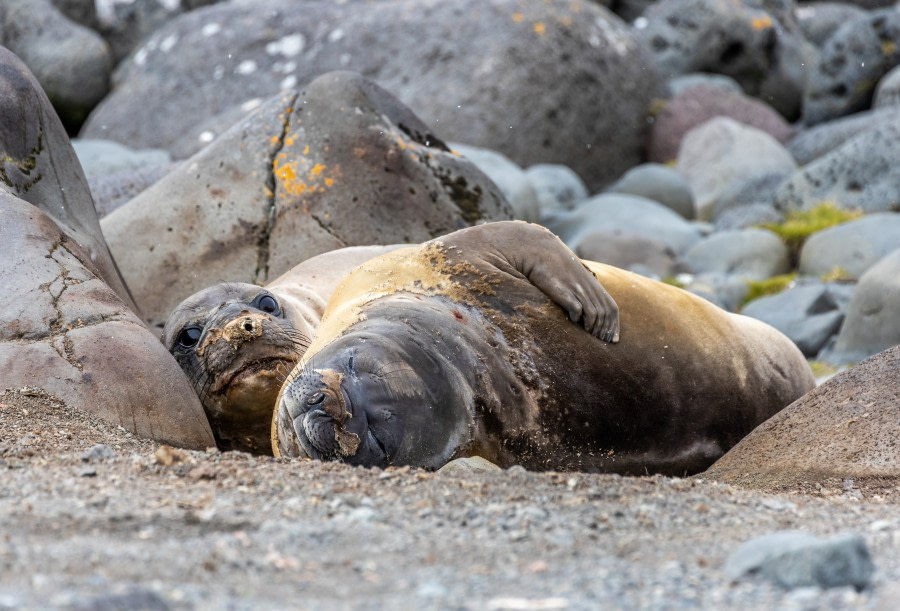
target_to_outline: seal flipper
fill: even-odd
[[[434,240],[446,246],[460,248],[468,258],[476,257],[503,273],[511,273],[503,263],[524,277],[566,311],[573,322],[580,323],[589,333],[606,342],[615,343],[619,341],[619,320],[617,304],[593,274],[561,240],[547,229],[537,225],[519,221],[501,221],[471,227]]]

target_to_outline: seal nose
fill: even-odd
[[[227,341],[234,342],[243,342],[262,335],[263,328],[262,319],[262,315],[249,313],[245,311],[241,315],[230,321],[224,326],[222,334]]]

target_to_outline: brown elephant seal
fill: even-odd
[[[271,420],[279,390],[287,375],[300,360],[315,333],[325,306],[339,282],[358,264],[406,246],[395,245],[345,248],[315,257],[303,263],[265,287],[240,283],[223,283],[201,291],[181,303],[166,322],[162,341],[189,377],[203,404],[220,448],[245,450],[256,453],[271,452]],[[510,271],[533,279],[548,295],[569,310],[574,320],[582,320],[590,331],[613,340],[616,330],[616,306],[609,296],[568,252],[555,249],[556,257],[544,257],[540,243],[510,243],[493,245],[494,224],[479,226],[474,232],[482,241],[472,248],[490,248],[492,255],[506,257]],[[589,291],[581,287],[592,285]]]
[[[412,248],[395,251],[361,265],[337,288],[319,326],[317,337],[280,392],[272,433],[275,455],[309,457],[369,466],[408,465],[436,468],[457,457],[478,455],[504,467],[516,464],[532,469],[681,474],[700,472],[759,424],[814,386],[813,376],[803,355],[785,336],[759,321],[728,313],[685,291],[612,267],[587,261],[589,283],[577,289],[589,292],[602,284],[618,304],[621,320],[621,342],[605,343],[570,322],[534,281],[513,269],[474,229],[465,229]],[[496,223],[492,244],[517,244],[546,259],[578,261],[564,245],[545,230],[525,223]]]
[[[298,265],[265,287],[244,283],[221,283],[198,292],[177,306],[164,325],[162,341],[189,378],[200,399],[221,449],[242,450],[257,453],[271,453],[271,419],[277,395],[285,378],[302,356],[314,335],[324,309],[335,287],[348,272],[363,262],[402,246],[366,246],[345,248],[314,257]]]

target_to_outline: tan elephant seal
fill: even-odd
[[[338,287],[324,315],[315,340],[282,389],[273,426],[275,454],[334,460],[365,466],[411,465],[434,469],[459,456],[480,456],[503,467],[518,464],[530,469],[581,470],[639,474],[654,472],[682,475],[701,471],[758,425],[815,385],[806,359],[788,338],[761,322],[727,312],[687,292],[620,269],[585,261],[592,275],[559,240],[540,227],[523,223],[497,223],[489,235],[479,228],[465,229],[415,247],[395,251],[361,265]],[[617,302],[621,319],[621,342],[607,344],[570,321],[536,276],[546,273],[552,284],[561,269],[584,272],[585,280],[566,281],[580,295],[589,295],[603,285]],[[533,259],[548,262],[538,274],[524,274],[499,252],[529,250]]]
[[[315,333],[325,306],[339,282],[360,263],[404,247],[398,245],[346,248],[315,257],[299,265],[266,287],[239,283],[223,283],[201,291],[180,304],[167,321],[163,333],[163,342],[189,377],[203,404],[220,448],[245,450],[257,453],[271,452],[271,419],[279,389],[287,375],[301,358]],[[611,299],[570,252],[554,249],[555,257],[543,252],[541,242],[553,237],[547,232],[539,242],[510,243],[495,247],[492,238],[498,224],[486,224],[475,229],[473,234],[481,236],[480,249],[508,259],[510,271],[532,278],[551,298],[564,307],[594,333],[613,339],[616,327],[616,308]],[[583,289],[589,282],[594,285],[590,291]]]

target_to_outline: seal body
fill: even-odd
[[[399,246],[346,247],[315,257],[297,266],[265,287],[243,283],[221,283],[203,290],[183,301],[171,314],[163,329],[162,341],[187,375],[200,398],[220,448],[271,454],[270,429],[275,401],[284,379],[301,358],[314,335],[323,311],[335,287],[348,272],[364,261],[393,250]]]
[[[409,465],[436,468],[456,457],[479,455],[503,467],[518,464],[534,470],[585,470],[629,474],[660,473],[682,475],[703,470],[752,429],[815,385],[804,356],[786,337],[759,321],[728,313],[685,291],[609,266],[585,261],[594,278],[612,295],[619,307],[620,342],[604,343],[574,323],[535,283],[484,256],[479,236],[464,229],[415,248],[397,251],[362,264],[338,287],[320,325],[317,338],[282,388],[272,431],[276,454],[336,460],[368,466]],[[537,227],[516,223],[514,240],[533,245]]]

